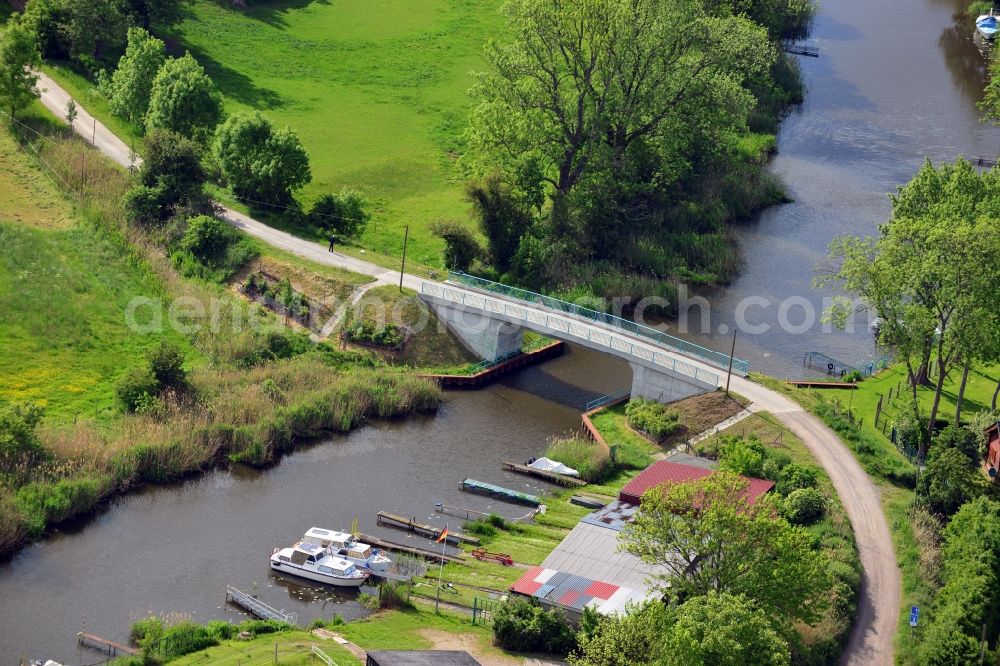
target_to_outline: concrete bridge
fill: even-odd
[[[521,348],[524,329],[574,343],[605,353],[609,353],[628,361],[633,371],[631,395],[666,402],[714,390],[724,384],[730,357],[627,320],[526,291],[460,273],[450,273],[448,283],[421,282],[420,296],[466,347],[482,358],[490,360],[518,352]],[[747,361],[733,359],[733,372],[744,377],[749,369]]]

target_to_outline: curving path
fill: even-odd
[[[744,378],[733,376],[732,389],[752,401],[758,409],[770,412],[802,440],[829,475],[852,524],[863,570],[863,577],[857,617],[840,663],[854,666],[893,665],[893,641],[899,614],[901,579],[888,525],[881,507],[879,491],[849,450],[832,430],[789,398]],[[398,282],[398,273],[359,259],[329,252],[321,245],[272,228],[232,209],[225,208],[223,216],[226,221],[269,244],[319,263],[338,267],[375,277],[379,283],[393,284]],[[78,116],[74,129],[104,154],[126,168],[130,163],[130,151],[127,145],[78,105]],[[71,97],[45,74],[41,74],[38,85],[42,103],[58,118],[64,118],[66,105]],[[404,275],[404,285],[418,291],[423,280],[417,276]]]

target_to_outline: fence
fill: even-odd
[[[539,326],[554,332],[555,337],[574,337],[588,341],[599,347],[604,347],[612,352],[623,353],[681,375],[687,376],[714,387],[719,386],[719,376],[690,363],[645,345],[636,345],[627,338],[599,329],[575,323],[572,319],[547,314],[543,311],[515,306],[503,300],[493,299],[477,294],[470,294],[435,283],[422,282],[421,292],[438,298]]]
[[[472,613],[472,624],[488,624],[492,623],[493,615],[496,609],[501,602],[499,600],[486,598],[482,599],[478,597],[474,597]]]
[[[312,644],[310,647],[311,654],[317,657],[324,663],[328,666],[339,666],[336,661],[327,655],[316,645]]]
[[[729,369],[730,356],[698,345],[624,318],[576,305],[562,300],[469,275],[461,272],[450,271],[448,281],[454,283],[496,293],[509,298],[538,305],[625,331],[625,332],[651,340],[661,345],[724,369]],[[733,370],[745,376],[749,371],[749,362],[742,359],[732,358]]]
[[[621,399],[629,395],[631,391],[631,388],[626,388],[600,397],[590,401],[584,406],[584,412],[588,412]]]

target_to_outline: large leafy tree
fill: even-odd
[[[652,601],[632,609],[626,614],[594,617],[594,627],[581,626],[578,649],[568,660],[575,666],[646,666],[660,663],[664,653],[665,644],[664,640],[674,620],[672,611],[661,602]]]
[[[665,650],[667,664],[679,666],[701,666],[707,664],[715,666],[741,666],[749,663],[758,666],[787,666],[791,660],[789,646],[757,605],[745,597],[712,592],[707,595],[690,599],[679,607],[674,624],[667,634]]]
[[[776,497],[763,496],[751,505],[747,499],[748,481],[731,473],[718,471],[700,481],[659,486],[646,492],[634,520],[623,529],[621,541],[624,550],[661,569],[660,581],[669,585],[669,593],[681,597],[716,592],[747,596],[786,627],[797,619],[809,623],[819,619],[826,605],[830,583],[825,556],[813,549],[810,535],[800,527],[794,527],[780,517]]]
[[[128,32],[128,43],[125,54],[120,59],[117,68],[110,79],[109,104],[112,113],[142,127],[149,108],[154,78],[166,60],[164,43],[141,28],[130,28]]]
[[[466,158],[475,172],[484,174],[496,169],[529,195],[545,186],[551,195],[556,226],[564,225],[567,197],[584,182],[598,199],[616,188],[620,174],[638,175],[630,163],[642,162],[642,179],[659,187],[674,182],[685,168],[684,143],[705,126],[740,125],[754,102],[743,83],[768,69],[776,56],[764,30],[741,17],[722,18],[708,14],[700,0],[509,0],[505,6],[511,41],[488,43],[487,56],[496,73],[481,75],[475,91],[478,102],[467,134],[470,150]]]
[[[0,39],[0,102],[12,120],[17,111],[26,107],[38,96],[37,84],[38,78],[36,71],[41,59],[35,39],[30,30],[20,18],[15,16],[10,19],[5,33]]]
[[[218,130],[214,148],[224,175],[236,195],[242,198],[270,204],[279,204],[289,201],[292,191],[301,187],[311,179],[311,174],[308,155],[294,132],[287,127],[279,129],[274,128],[270,121],[258,112],[248,113],[244,112],[232,115]]]
[[[938,413],[944,384],[954,367],[969,367],[972,363],[993,358],[996,353],[995,308],[998,287],[992,271],[983,268],[1000,263],[1000,230],[994,221],[1000,216],[1000,173],[978,174],[968,161],[960,160],[935,168],[929,161],[893,198],[893,217],[881,227],[879,239],[841,238],[831,246],[831,255],[840,262],[837,270],[819,282],[839,284],[848,292],[859,295],[881,320],[880,341],[889,346],[908,364],[914,395],[932,357],[934,361],[934,394],[928,422],[928,433],[918,453],[925,458]],[[848,311],[835,307],[834,318],[842,322]]]
[[[140,26],[146,30],[150,30],[154,23],[163,26],[168,26],[178,22],[183,16],[183,4],[191,4],[192,0],[116,0],[120,10],[129,20],[134,25]]]
[[[223,104],[222,97],[211,79],[189,52],[181,58],[167,60],[159,70],[153,81],[149,106],[145,120],[146,128],[160,128],[170,130],[203,143],[209,139],[223,116]]]

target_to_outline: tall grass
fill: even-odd
[[[552,438],[545,456],[577,470],[581,479],[593,483],[600,483],[614,472],[614,465],[610,458],[608,451],[592,440],[577,436]]]

